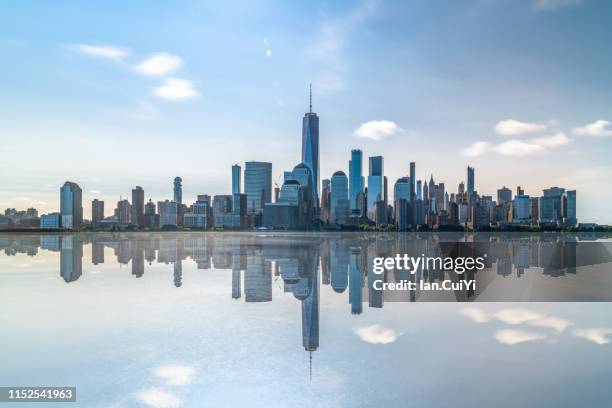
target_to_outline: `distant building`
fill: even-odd
[[[178,176],[174,178],[173,185],[174,202],[178,204],[178,205],[182,204],[182,178]]]
[[[340,225],[348,225],[349,217],[350,206],[348,196],[349,196],[348,185],[348,179],[345,173],[341,171],[336,171],[331,178],[330,210],[330,223]]]
[[[368,192],[367,197],[368,218],[374,221],[375,219],[375,210],[376,212],[375,203],[378,201],[384,201],[385,197],[384,186],[384,164],[382,156],[374,156],[369,158]]]
[[[468,196],[469,196],[475,192],[475,175],[474,168],[469,166],[467,168],[467,188]]]
[[[363,159],[362,151],[358,149],[351,150],[351,158],[349,162],[349,191],[350,209],[354,210],[358,208],[357,198],[358,194],[364,191],[364,181],[362,165]]]
[[[566,192],[565,221],[566,226],[576,226],[577,222],[576,209],[576,190],[571,190]]]
[[[184,226],[190,228],[197,228],[207,230],[213,226],[213,213],[209,198],[201,196],[192,206],[191,211],[184,214]]]
[[[543,195],[539,200],[539,222],[543,224],[558,224],[562,222],[564,217],[563,208],[563,203],[565,192],[565,188],[552,187],[551,188],[543,190]]]
[[[160,221],[159,216],[156,212],[155,204],[150,198],[145,206],[144,211],[144,219],[145,227],[151,229],[156,229],[160,227]]]
[[[104,219],[104,201],[99,200],[95,198],[92,202],[92,223],[93,225],[97,225],[100,221]]]
[[[232,166],[232,195],[234,194],[241,193],[241,166],[237,164],[236,164]]]
[[[244,187],[247,198],[248,213],[262,213],[263,211],[264,204],[271,202],[272,182],[272,164],[267,162],[261,162],[251,161],[245,163],[245,176]]]
[[[159,201],[157,205],[158,207],[159,219],[160,227],[169,226],[178,226],[178,203],[174,201],[164,200],[166,201]]]
[[[45,214],[40,217],[40,229],[58,229],[62,228],[61,222],[62,218],[60,213],[53,213],[49,214]]]
[[[313,180],[313,201],[318,209],[319,203],[319,157],[319,118],[316,113],[312,112],[312,88],[310,91],[310,98],[309,111],[304,115],[302,123],[302,149],[301,162],[306,164],[310,168]],[[271,202],[269,200],[265,202]]]
[[[512,190],[511,190],[505,186],[500,189],[497,190],[497,203],[500,204],[510,203],[512,200]]]
[[[136,186],[132,191],[131,217],[131,223],[138,226],[143,227],[145,226],[144,217],[144,191],[141,186]]]
[[[82,190],[76,183],[68,181],[60,188],[60,211],[62,219],[61,222],[61,226],[66,229],[76,229],[81,227],[83,220],[82,197]]]
[[[516,195],[512,204],[513,208],[512,218],[512,222],[522,224],[531,222],[530,201],[530,197],[527,195]]]
[[[117,207],[115,211],[115,216],[117,217],[119,224],[130,224],[131,216],[131,205],[127,199],[123,199],[117,203]]]

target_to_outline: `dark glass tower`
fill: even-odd
[[[313,192],[313,200],[318,208],[319,204],[318,194],[319,186],[319,119],[316,113],[312,113],[312,88],[310,88],[310,97],[309,112],[305,114],[303,118],[302,139],[302,162],[306,164],[310,169],[313,176],[313,181],[314,185]]]
[[[475,168],[467,166],[467,190],[468,194],[470,194],[474,193],[475,189],[474,170],[474,169]]]

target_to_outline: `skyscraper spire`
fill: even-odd
[[[312,113],[312,85],[310,82],[309,87],[309,112]]]

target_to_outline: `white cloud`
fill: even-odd
[[[356,136],[373,140],[380,140],[386,137],[394,135],[402,130],[397,124],[391,121],[383,120],[374,120],[361,124],[354,132]]]
[[[525,342],[540,340],[547,338],[544,335],[532,332],[522,330],[508,329],[503,329],[505,330],[500,330],[495,333],[495,338],[498,342],[502,344],[513,345]]]
[[[364,341],[373,344],[388,344],[396,341],[401,334],[397,333],[395,330],[383,327],[375,323],[374,325],[362,327],[355,330],[355,333]]]
[[[513,139],[497,144],[491,144],[485,141],[479,141],[474,143],[461,151],[462,154],[469,157],[477,157],[489,151],[493,151],[501,155],[518,157],[531,155],[544,152],[550,149],[554,149],[574,142],[574,140],[568,137],[563,132],[559,132],[551,136],[542,137],[523,140],[519,139]]]
[[[528,322],[529,325],[538,327],[549,328],[557,331],[558,332],[562,332],[568,327],[572,325],[573,323],[567,320],[560,318],[552,316],[547,316],[542,318],[534,320]]]
[[[475,142],[471,145],[461,151],[462,154],[469,157],[476,157],[481,155],[485,153],[490,148],[490,144],[488,142],[482,141],[477,141],[479,142]]]
[[[120,59],[129,55],[130,53],[125,49],[119,47],[113,46],[105,46],[85,44],[78,44],[74,46],[76,50],[84,54],[105,58],[114,59]]]
[[[89,190],[89,193],[92,194],[101,194],[101,191],[97,190]]]
[[[572,129],[572,131],[575,135],[580,136],[605,137],[612,136],[612,129],[607,129],[611,122],[604,120],[598,120],[594,122],[586,125],[582,127],[577,127]]]
[[[573,139],[568,138],[563,132],[559,132],[556,134],[548,137],[538,138],[531,139],[530,142],[537,145],[547,148],[551,149],[572,143]]]
[[[513,139],[502,143],[494,147],[493,150],[502,155],[509,156],[524,156],[531,155],[537,153],[543,152],[545,150],[543,146],[533,143],[523,141],[517,139]]]
[[[479,308],[473,307],[468,307],[461,310],[460,314],[469,318],[473,321],[479,323],[484,323],[496,320],[511,325],[516,325],[525,324],[536,327],[540,327],[554,330],[558,332],[562,332],[574,323],[558,317],[547,315],[541,312],[525,308],[514,308],[502,309],[492,313],[488,313]]]
[[[25,196],[18,196],[14,198],[15,201],[24,202],[31,202],[32,200],[32,198]]]
[[[178,56],[167,53],[156,53],[139,63],[135,68],[139,72],[145,75],[156,76],[160,76],[169,74],[177,70],[182,67],[183,63],[182,59]]]
[[[469,318],[475,322],[480,323],[485,323],[489,321],[490,319],[487,313],[481,309],[474,307],[468,307],[461,310],[460,313],[461,314]]]
[[[532,133],[543,130],[547,127],[541,124],[522,122],[517,120],[511,119],[503,120],[497,123],[494,128],[495,132],[501,135],[508,136],[515,136],[523,134]]]
[[[180,399],[174,395],[170,393],[166,392],[162,390],[153,388],[153,389],[142,390],[135,395],[136,399],[143,404],[147,405],[154,408],[176,408],[180,407],[181,403]]]
[[[512,308],[508,309],[504,309],[500,310],[494,314],[495,318],[505,323],[515,325],[524,323],[529,321],[543,318],[545,316],[544,314],[530,309],[522,308]]]
[[[612,328],[593,328],[589,329],[585,329],[575,330],[573,333],[574,336],[588,340],[594,342],[599,345],[602,345],[610,343],[611,339],[607,336],[612,334]]]
[[[190,81],[184,79],[174,78],[166,78],[165,83],[153,89],[153,95],[163,99],[178,101],[192,98],[198,95],[197,92]]]
[[[538,10],[554,10],[565,7],[579,5],[581,2],[581,0],[534,0],[534,7]]]
[[[168,365],[164,366],[161,366],[154,369],[154,375],[166,381],[167,385],[187,385],[193,382],[196,372],[195,368],[189,366],[179,365]]]

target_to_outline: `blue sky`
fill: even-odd
[[[469,164],[475,166],[477,191],[494,195],[497,188],[523,186],[527,194],[540,195],[542,188],[558,185],[578,190],[578,220],[612,224],[610,188],[612,141],[612,54],[610,50],[612,3],[592,0],[333,2],[136,2],[74,3],[6,2],[0,5],[0,135],[2,142],[0,169],[0,208],[36,206],[44,212],[59,209],[59,187],[66,179],[75,181],[83,187],[86,217],[93,197],[106,200],[110,209],[137,184],[154,200],[171,197],[173,176],[183,177],[185,201],[190,202],[198,193],[221,194],[230,191],[231,164],[252,160],[272,161],[275,180],[300,161],[301,117],[308,107],[308,83],[313,82],[314,109],[321,117],[321,178],[347,168],[351,148],[362,148],[365,157],[383,154],[390,183],[408,173],[410,160],[417,163],[417,177],[444,181],[449,191],[455,191]]]

